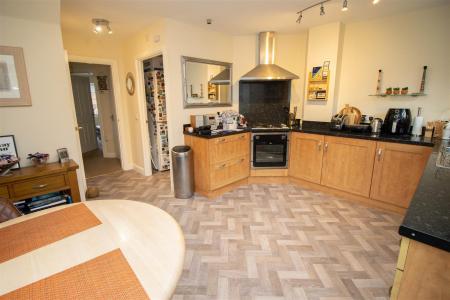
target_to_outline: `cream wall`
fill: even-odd
[[[339,85],[339,70],[341,62],[342,36],[343,27],[342,23],[331,23],[315,27],[309,29],[308,41],[307,60],[305,72],[303,78],[306,88],[309,74],[314,66],[322,66],[325,61],[330,61],[329,82],[328,101],[308,101],[306,95],[306,91],[303,95],[304,99],[303,119],[313,121],[329,121],[332,115],[336,113],[337,99],[337,88]]]
[[[413,115],[417,114],[417,107],[423,107],[423,115],[426,120],[440,119],[443,112],[450,109],[450,5],[363,22],[351,23],[346,26],[344,38],[341,79],[338,106],[342,107],[347,103],[356,106],[365,114],[372,114],[383,117],[389,107],[403,107],[412,109]],[[425,91],[426,97],[393,97],[381,98],[367,96],[375,93],[378,69],[383,69],[382,91],[389,87],[409,87],[410,93],[419,91],[423,65],[428,65],[427,80]],[[329,117],[322,114],[324,118]]]
[[[236,109],[237,101],[233,100],[233,108],[227,107],[183,109],[183,97],[181,56],[188,56],[226,62],[233,62],[233,54],[232,37],[226,34],[213,31],[179,22],[171,19],[166,19],[166,25],[167,35],[166,39],[167,61],[164,66],[166,83],[168,120],[169,128],[169,142],[171,146],[184,144],[183,128],[183,124],[191,123],[189,117],[192,114],[207,114],[230,109]]]
[[[23,47],[32,104],[32,106],[24,107],[0,107],[0,135],[14,134],[22,166],[30,165],[26,158],[28,153],[41,152],[49,153],[51,162],[58,160],[56,149],[64,147],[68,148],[69,154],[76,162],[81,163],[81,150],[75,129],[74,114],[74,106],[68,78],[68,71],[63,47],[59,22],[59,0],[47,1],[44,5],[17,0],[13,2],[3,2],[0,11],[0,45]],[[82,197],[84,198],[85,183],[83,167],[80,163],[80,169],[77,173]],[[30,10],[36,12],[35,16],[29,14]]]
[[[292,80],[291,87],[291,112],[294,106],[298,107],[297,117],[301,116],[300,112],[304,91],[304,77],[306,57],[308,33],[305,31],[297,34],[276,34],[276,46],[275,63],[300,77],[298,80]],[[238,111],[239,95],[239,81],[242,76],[256,66],[259,62],[258,55],[259,55],[258,36],[258,32],[253,35],[233,36],[233,98],[236,104],[236,108]]]

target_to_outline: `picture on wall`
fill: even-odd
[[[6,135],[4,136],[0,136],[0,155],[10,155],[15,157],[18,158],[17,148],[15,142],[14,136],[12,135]],[[16,169],[20,168],[20,164],[18,163],[11,168],[12,169]]]
[[[23,49],[19,47],[0,46],[0,106],[31,106],[31,101],[24,58]]]

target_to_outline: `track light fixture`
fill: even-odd
[[[296,21],[297,23],[301,23],[302,17],[302,13],[313,8],[317,6],[320,6],[320,16],[324,16],[325,15],[325,11],[324,4],[325,3],[332,1],[333,0],[323,0],[319,2],[318,2],[307,7],[297,12],[298,16]],[[348,0],[343,0],[342,5],[342,11],[348,11]],[[372,4],[376,5],[376,4],[380,2],[380,0],[372,0]]]
[[[343,11],[347,11],[348,9],[348,2],[349,1],[345,0],[343,1],[342,10]]]
[[[95,34],[99,34],[104,33],[112,34],[113,32],[110,26],[110,22],[108,20],[104,19],[92,19],[92,22],[94,26],[93,31]]]

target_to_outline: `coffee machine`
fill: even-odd
[[[402,108],[390,108],[387,113],[382,127],[382,131],[384,134],[401,135],[408,134],[410,130],[411,120],[411,113],[410,109]]]

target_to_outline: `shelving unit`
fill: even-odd
[[[388,94],[384,93],[380,94],[372,94],[368,96],[381,97],[403,97],[407,96],[414,97],[426,96],[426,94],[425,93],[415,92],[417,93],[400,94]]]
[[[328,97],[329,76],[328,75],[325,79],[323,78],[322,77],[322,72],[321,72],[315,76],[314,77],[310,71],[309,76],[308,84],[307,99],[309,101],[327,101]]]

